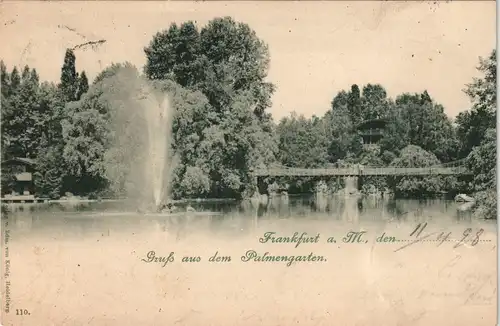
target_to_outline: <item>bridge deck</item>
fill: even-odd
[[[350,168],[322,168],[312,169],[290,168],[273,168],[257,170],[253,172],[254,175],[263,177],[266,176],[354,176],[367,175],[371,176],[404,175],[410,175],[414,176],[423,175],[466,175],[471,173],[464,167],[439,167],[417,168],[409,168],[387,167],[376,168],[370,167],[354,167]]]

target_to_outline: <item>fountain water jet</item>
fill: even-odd
[[[128,79],[121,76],[126,81],[113,84],[113,96],[111,104],[113,108],[111,116],[111,148],[107,153],[105,161],[107,175],[116,190],[124,195],[143,211],[156,211],[164,202],[170,194],[171,177],[174,166],[170,151],[170,146],[173,110],[170,105],[170,98],[166,93],[159,91],[150,85],[149,82],[137,76]]]
[[[168,99],[166,97],[161,104],[157,106],[146,108],[146,116],[148,128],[149,161],[150,168],[145,172],[149,174],[150,183],[152,187],[154,203],[156,207],[160,206],[164,198],[164,184],[166,180],[164,180],[165,175],[164,174],[166,167],[168,145],[167,138],[170,134],[169,107]]]

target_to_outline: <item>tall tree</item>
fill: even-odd
[[[30,78],[32,82],[38,86],[40,82],[39,76],[36,70],[37,69],[32,69],[30,73]]]
[[[286,117],[281,120],[277,128],[277,132],[280,138],[279,147],[279,159],[282,164],[291,167],[311,168],[318,167],[324,167],[328,162],[328,147],[330,138],[329,127],[325,120],[317,118],[307,119],[303,115],[299,116],[293,113],[290,117]]]
[[[11,76],[11,87],[8,96],[4,98],[2,110],[2,143],[5,147],[3,154],[9,156],[36,157],[36,151],[39,145],[39,135],[37,126],[39,81],[36,71],[32,71],[28,66],[24,66],[21,77],[17,74],[17,68],[13,69]]]
[[[362,98],[362,120],[368,120],[381,118],[386,115],[388,108],[388,104],[387,93],[383,86],[379,84],[368,84],[363,87]]]
[[[464,91],[471,99],[473,106],[476,110],[482,110],[490,112],[495,111],[497,103],[496,100],[496,87],[497,79],[496,70],[497,66],[496,49],[494,48],[488,58],[479,58],[480,63],[476,69],[484,75],[482,78],[474,78],[472,83],[468,84],[466,89]]]
[[[496,54],[496,50],[493,50],[488,58],[480,58],[480,62],[477,70],[483,74],[483,78],[474,78],[472,83],[468,84],[464,92],[470,97],[472,104],[471,110],[462,112],[457,116],[456,121],[458,125],[457,131],[461,144],[461,149],[460,153],[461,157],[467,156],[474,146],[480,145],[485,135],[487,129],[496,128],[496,69],[497,65]]]
[[[497,206],[496,177],[497,173],[496,168],[496,154],[497,150],[496,133],[496,117],[497,111],[496,104],[496,50],[493,50],[487,59],[480,58],[480,63],[477,69],[483,74],[483,78],[475,78],[471,84],[467,85],[465,92],[471,99],[473,105],[470,111],[463,112],[457,116],[458,132],[462,147],[461,156],[467,155],[466,160],[469,169],[473,172],[474,178],[473,182],[475,191],[477,191],[475,195],[479,204],[475,209],[476,214],[483,218],[497,218]]]
[[[0,75],[1,81],[1,94],[6,97],[9,95],[10,91],[10,76],[7,70],[7,68],[2,59],[0,62],[0,71],[1,77]]]
[[[356,131],[356,125],[351,116],[350,103],[351,93],[341,90],[334,98],[331,104],[332,108],[324,117],[326,123],[329,127],[329,133],[330,133],[328,149],[329,161],[334,163],[347,157],[358,155],[362,148],[361,140]]]
[[[78,79],[78,86],[77,91],[76,100],[79,100],[83,94],[84,94],[88,91],[89,87],[89,85],[87,77],[85,71],[84,72],[83,70]]]
[[[14,92],[17,90],[21,83],[21,78],[18,71],[17,67],[14,67],[11,73],[10,79],[11,85],[11,91]]]
[[[480,145],[475,147],[468,156],[466,160],[469,169],[473,172],[475,189],[477,191],[481,191],[489,189],[496,189],[496,155],[497,151],[496,136],[496,129],[488,129],[483,140]]]
[[[1,157],[2,161],[6,159],[8,154],[7,148],[9,144],[8,134],[7,136],[4,129],[6,125],[5,116],[6,118],[5,112],[8,112],[10,89],[10,76],[3,61],[0,61],[1,85],[1,97],[0,101],[1,115],[0,122],[2,131],[1,136]]]
[[[26,83],[28,82],[31,77],[31,72],[29,66],[26,65],[23,69],[22,71],[21,78],[21,84]]]
[[[218,94],[227,94],[227,89],[240,90],[248,90],[254,95],[257,102],[255,112],[258,116],[262,116],[266,108],[270,106],[270,97],[274,89],[273,85],[264,81],[269,68],[269,51],[267,46],[247,24],[236,22],[230,17],[212,19],[207,26],[203,27],[200,33],[201,50],[211,63],[207,68],[207,79],[202,88],[211,102],[217,108],[223,103],[212,96]]]
[[[144,49],[148,60],[144,70],[147,76],[151,79],[170,79],[185,87],[197,85],[203,77],[204,68],[202,64],[202,59],[200,55],[200,37],[199,32],[194,22],[188,21],[179,26],[174,22],[169,29],[157,33],[153,38],[149,46]]]
[[[105,155],[110,146],[111,127],[117,127],[112,124],[112,115],[114,110],[118,110],[125,105],[133,106],[137,102],[133,102],[134,97],[138,97],[137,78],[139,73],[134,66],[127,64],[116,64],[109,67],[98,76],[97,80],[82,97],[79,101],[67,103],[65,107],[66,114],[61,122],[64,145],[63,155],[70,177],[66,179],[71,181],[75,187],[74,192],[83,194],[102,190],[107,185],[106,170],[104,163]],[[130,145],[121,144],[123,148]]]
[[[168,30],[156,34],[145,51],[147,58],[145,73],[150,79],[172,79],[181,85],[200,90],[207,96],[212,107],[221,112],[227,109],[232,101],[231,97],[240,91],[250,91],[256,103],[254,111],[260,118],[266,117],[264,110],[270,106],[270,98],[275,86],[264,81],[269,67],[269,52],[266,44],[256,36],[255,32],[246,24],[236,22],[230,17],[212,19],[199,33],[193,22],[186,22],[179,27],[173,23]]]
[[[39,139],[40,145],[37,152],[37,172],[34,176],[35,185],[38,193],[53,198],[57,198],[66,190],[72,191],[74,189],[64,189],[64,178],[67,174],[66,162],[63,157],[64,140],[62,136],[62,129],[61,122],[66,112],[64,108],[65,103],[62,95],[55,84],[44,82],[40,85],[37,124],[39,134],[41,135]]]
[[[443,106],[434,102],[426,90],[422,93],[404,93],[398,96],[395,101],[387,116],[388,123],[386,132],[381,142],[381,149],[397,153],[404,147],[411,144],[418,146],[429,152],[433,153],[442,161],[446,162],[455,159],[458,145],[454,129],[449,118],[445,115]]]
[[[61,69],[61,74],[59,87],[67,102],[77,100],[78,82],[78,75],[75,64],[76,62],[76,58],[73,49],[67,49],[65,53],[64,61],[63,65]]]
[[[498,196],[496,191],[497,185],[497,172],[496,157],[497,152],[496,129],[488,129],[480,145],[473,148],[470,154],[466,157],[467,166],[474,176],[473,184],[476,192],[475,196],[479,204],[476,208],[476,214],[483,218],[496,219],[497,217],[497,206]]]
[[[363,119],[362,113],[363,108],[362,107],[362,103],[361,92],[358,85],[355,84],[351,86],[350,94],[349,92],[348,106],[351,119],[352,120],[354,124],[359,124]]]

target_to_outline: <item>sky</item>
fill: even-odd
[[[352,1],[302,1],[190,2],[186,1],[172,2],[119,1],[111,2],[18,2],[0,3],[0,35],[3,42],[0,55],[8,67],[28,65],[38,71],[42,80],[58,81],[66,48],[90,41],[107,40],[99,47],[76,50],[77,71],[85,70],[91,80],[103,69],[112,63],[128,61],[142,69],[146,59],[143,51],[157,31],[167,29],[172,22],[196,21],[200,28],[214,17],[231,16],[238,21],[248,23],[269,46],[271,60],[268,79],[277,86],[270,111],[276,120],[294,111],[309,117],[313,115],[322,116],[330,107],[330,103],[337,92],[354,84],[380,83],[386,88],[389,96],[394,97],[403,92],[420,92],[427,90],[434,99],[445,107],[445,111],[451,118],[470,107],[469,98],[461,91],[478,73],[476,69],[480,56],[487,57],[496,45],[495,1],[455,1],[451,2],[415,1],[406,2]]]

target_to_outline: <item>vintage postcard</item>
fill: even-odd
[[[497,324],[497,264],[496,5],[494,1],[196,1],[29,2],[4,1],[0,4],[1,68],[1,326],[162,325],[197,326],[489,326]]]

